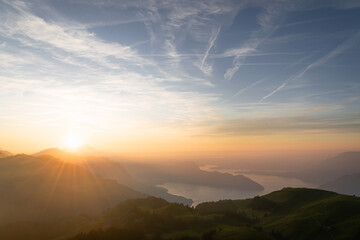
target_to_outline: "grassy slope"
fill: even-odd
[[[351,196],[341,195],[331,192],[320,190],[300,188],[285,188],[285,189],[271,193],[262,197],[276,204],[276,208],[266,210],[262,209],[249,209],[249,205],[254,199],[230,201],[226,205],[226,201],[221,201],[214,203],[208,203],[200,204],[197,208],[201,211],[215,212],[224,211],[225,206],[230,206],[234,211],[241,212],[246,212],[260,221],[255,225],[270,233],[273,230],[281,232],[285,236],[291,239],[350,239],[357,234],[359,234],[360,224],[360,198]]]
[[[140,239],[156,240],[165,239],[183,240],[208,239],[228,240],[237,239],[357,239],[360,235],[360,198],[338,194],[321,190],[286,188],[261,197],[244,200],[227,200],[215,202],[202,203],[194,209],[178,204],[171,204],[159,198],[136,199],[126,201],[94,218],[81,217],[66,220],[46,226],[30,226],[25,224],[22,228],[15,228],[11,230],[25,234],[32,229],[36,229],[40,232],[46,229],[48,236],[62,236],[64,240],[78,232],[88,232],[92,229],[104,229],[72,238],[76,240],[102,239],[118,239],[113,236],[123,236],[130,233],[118,229],[129,230],[141,235]],[[1,228],[0,232],[6,231],[12,228]],[[50,238],[26,238],[30,239],[52,239]],[[10,239],[25,239],[20,237]]]
[[[310,239],[354,239],[358,236],[360,227],[360,198],[349,196],[341,195],[331,192],[321,190],[300,188],[285,188],[285,189],[271,193],[262,197],[244,200],[226,200],[215,202],[203,203],[197,206],[195,210],[179,205],[172,204],[153,210],[151,214],[157,214],[161,216],[170,216],[185,221],[177,223],[178,228],[172,228],[169,220],[168,225],[162,230],[164,238],[171,239],[180,239],[186,236],[192,237],[199,240],[203,234],[211,230],[217,230],[212,236],[212,239]],[[160,224],[166,224],[166,221]],[[235,213],[239,214],[234,216]]]
[[[360,199],[356,197],[340,195],[325,191],[304,189],[294,192],[294,189],[290,189],[284,192],[290,195],[287,201],[282,203],[279,213],[275,212],[273,217],[263,220],[263,226],[268,229],[274,228],[279,230],[289,237],[295,239],[307,239],[311,238],[322,239],[349,239],[357,234],[360,228]],[[269,196],[269,198],[280,200],[275,196]]]

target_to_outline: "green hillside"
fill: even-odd
[[[139,239],[146,240],[204,240],[208,239],[219,240],[244,239],[360,239],[360,198],[351,196],[342,195],[322,190],[299,188],[285,188],[263,196],[244,200],[225,200],[214,202],[208,202],[200,204],[194,208],[174,203],[169,203],[163,199],[151,197],[144,199],[134,199],[125,201],[95,217],[81,216],[67,219],[53,223],[44,224],[27,222],[9,224],[0,227],[0,239],[31,239],[41,240],[52,239],[87,240]]]

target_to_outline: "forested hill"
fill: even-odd
[[[7,239],[32,239],[40,240],[44,239],[101,240],[127,239],[136,240],[202,240],[209,239],[220,240],[243,239],[360,239],[360,198],[321,190],[300,188],[284,188],[284,189],[259,197],[243,200],[226,200],[203,203],[193,208],[179,204],[171,203],[159,198],[134,199],[123,202],[100,215],[92,218],[83,216],[45,225],[33,224],[31,228],[29,223],[13,224],[0,228],[0,239]]]

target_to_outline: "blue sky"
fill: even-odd
[[[360,1],[287,1],[283,0],[267,1],[117,1],[113,0],[21,1],[1,0],[0,5],[0,130],[14,135],[13,142],[19,137],[14,129],[31,133],[43,129],[53,133],[77,131],[83,134],[112,139],[140,136],[132,132],[140,130],[141,134],[152,136],[171,131],[184,133],[188,136],[242,136],[286,133],[333,134],[349,134],[358,139],[360,130]],[[44,142],[50,136],[44,135],[37,140]],[[5,144],[5,139],[0,139],[0,143]]]

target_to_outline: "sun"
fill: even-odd
[[[64,143],[64,147],[68,149],[72,149],[73,150],[79,148],[82,144],[83,146],[83,141],[82,137],[76,134],[69,134],[65,139]]]

